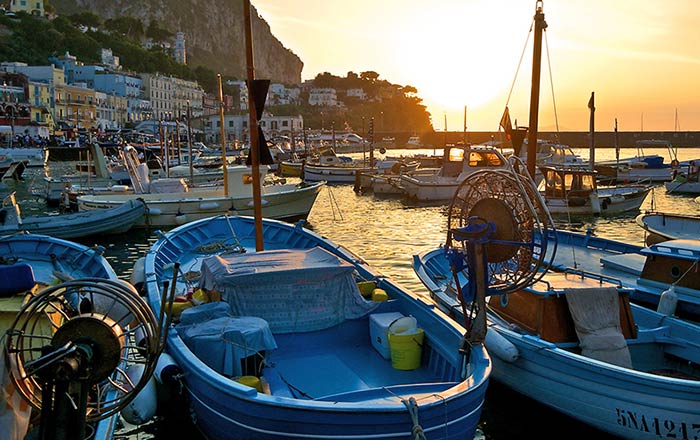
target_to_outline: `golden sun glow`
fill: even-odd
[[[525,45],[537,2],[524,0],[381,0],[357,0],[351,3],[338,0],[258,0],[253,3],[283,44],[300,56],[305,65],[301,77],[308,80],[325,71],[342,77],[348,72],[376,71],[382,78],[396,84],[414,86],[431,113],[434,129],[443,130],[443,113],[448,116],[448,130],[461,130],[465,105],[468,109],[468,125],[470,130],[494,130],[497,126],[513,85],[513,93],[508,103],[512,114],[526,125],[531,77],[532,39]],[[697,85],[700,69],[698,51],[700,11],[695,0],[678,0],[661,6],[650,0],[568,0],[564,2],[545,0],[543,6],[548,28],[546,33],[548,46],[543,48],[540,102],[541,127],[554,128],[555,122],[552,87],[556,98],[557,118],[561,130],[586,130],[588,125],[587,104],[591,92],[596,91],[596,117],[607,130],[617,117],[626,130],[639,129],[640,114],[644,113],[644,128],[650,130],[673,130],[676,108],[684,130],[700,130],[700,89]],[[549,64],[552,68],[552,80],[550,84]]]

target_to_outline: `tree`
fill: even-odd
[[[94,27],[96,28],[100,26],[102,22],[99,16],[93,13],[89,12],[81,12],[83,13],[74,14],[68,17],[75,24],[80,25],[84,25],[90,27]]]
[[[166,41],[173,38],[174,34],[168,30],[160,27],[155,20],[151,20],[147,29],[146,30],[146,37],[152,39],[156,42],[161,42]]]
[[[117,32],[120,34],[136,40],[140,39],[144,34],[143,24],[138,19],[131,17],[118,17],[114,19],[109,19],[105,21],[104,25],[107,30]]]
[[[362,79],[371,82],[375,82],[378,80],[379,76],[380,75],[376,72],[372,71],[361,72],[360,76]]]

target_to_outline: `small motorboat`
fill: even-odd
[[[648,212],[638,215],[635,219],[636,223],[648,233],[646,241],[649,245],[660,241],[678,239],[696,240],[700,238],[700,216],[671,213],[655,212]]]

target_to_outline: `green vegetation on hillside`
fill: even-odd
[[[312,84],[317,88],[332,88],[336,90],[338,100],[346,105],[337,107],[322,107],[308,105],[308,94],[302,94],[301,100],[304,104],[297,106],[266,106],[272,113],[280,115],[301,114],[304,118],[306,127],[314,129],[334,129],[340,131],[349,128],[360,134],[368,133],[371,119],[374,119],[374,133],[415,132],[419,134],[433,131],[430,119],[430,115],[414,87],[397,85],[381,79],[378,73],[370,71],[360,73],[348,72],[346,77],[339,77],[326,72],[317,75]],[[345,95],[349,89],[362,89],[366,95],[365,99]]]

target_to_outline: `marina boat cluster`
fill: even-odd
[[[699,260],[697,229],[688,217],[660,213],[640,213],[640,232],[649,234],[646,247],[555,229],[555,217],[639,212],[640,201],[623,207],[624,190],[634,191],[635,185],[606,185],[598,181],[596,170],[577,157],[571,164],[560,165],[541,156],[540,172],[532,178],[512,151],[488,145],[448,145],[438,167],[421,166],[422,157],[383,159],[393,162],[383,171],[376,160],[375,167],[360,167],[361,160],[335,154],[332,149],[321,150],[317,168],[328,167],[326,175],[332,181],[336,169],[350,169],[352,178],[332,182],[286,177],[290,184],[269,179],[273,173],[263,165],[258,183],[261,189],[263,223],[256,224],[251,167],[227,161],[225,180],[223,169],[202,166],[195,175],[218,175],[207,180],[191,180],[197,161],[193,159],[181,175],[153,165],[161,153],[151,157],[129,144],[108,155],[98,144],[89,146],[90,160],[80,164],[84,174],[58,178],[79,210],[76,213],[24,218],[14,193],[4,198],[0,275],[12,280],[1,294],[5,356],[27,372],[10,368],[5,385],[18,389],[16,397],[33,403],[24,412],[13,412],[28,428],[29,411],[43,411],[41,396],[47,386],[31,369],[47,360],[22,348],[48,340],[57,357],[72,333],[99,322],[120,322],[112,309],[126,301],[147,311],[162,333],[149,343],[153,353],[132,347],[142,347],[140,331],[125,324],[113,335],[91,341],[91,347],[114,344],[119,354],[112,365],[124,364],[83,386],[113,398],[120,411],[100,414],[100,405],[89,399],[88,417],[82,423],[111,439],[115,426],[137,425],[157,419],[159,393],[183,392],[197,427],[207,438],[284,438],[290,435],[330,438],[351,428],[357,438],[405,438],[418,431],[431,438],[473,438],[491,379],[604,432],[625,438],[656,438],[654,425],[680,436],[700,420],[700,286],[694,281]],[[423,199],[448,206],[447,240],[414,257],[414,273],[426,287],[430,301],[403,288],[350,250],[306,228],[304,222],[322,189],[337,185],[357,185],[363,178],[396,178],[424,186]],[[130,228],[164,228],[148,252],[135,262],[127,288],[100,254],[105,251],[66,240],[127,232]],[[60,311],[39,331],[18,317],[33,313],[30,305],[55,302],[55,287],[87,278],[121,284],[102,297],[81,294],[66,297]],[[479,267],[473,247],[486,246],[485,266]],[[580,211],[589,201],[598,200],[599,211]],[[646,198],[653,184],[637,183]],[[133,383],[138,393],[124,393],[126,383]],[[124,172],[129,181],[118,180],[116,171]],[[375,197],[370,191],[356,197]]]
[[[490,385],[493,381],[605,434],[630,439],[697,439],[700,434],[700,240],[682,235],[696,225],[690,217],[639,215],[639,224],[650,234],[645,247],[558,229],[555,218],[637,213],[656,182],[675,180],[687,164],[643,155],[604,164],[582,160],[564,145],[537,142],[536,123],[525,150],[487,145],[445,145],[441,158],[377,158],[371,141],[363,159],[337,154],[336,144],[305,148],[251,144],[250,151],[220,149],[213,157],[206,146],[120,141],[108,146],[92,140],[74,175],[47,176],[36,195],[78,213],[22,218],[21,201],[9,193],[0,210],[0,307],[3,367],[0,371],[0,425],[14,439],[30,431],[39,437],[113,439],[121,428],[147,424],[163,413],[158,402],[184,405],[191,422],[205,438],[313,439],[470,439],[476,436]],[[444,205],[447,224],[433,225],[445,238],[413,257],[413,269],[428,295],[412,292],[347,247],[311,230],[305,222],[321,191],[352,183],[364,198],[393,191],[403,199]],[[110,266],[103,246],[89,246],[68,240],[124,233],[142,227],[156,236],[130,268],[129,283]],[[544,31],[543,2],[537,2],[534,29]],[[343,141],[365,146],[364,140],[349,135]]]

